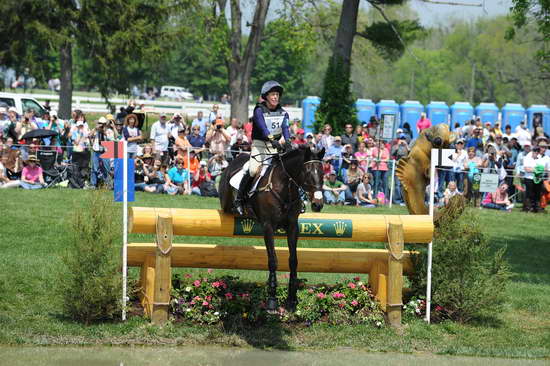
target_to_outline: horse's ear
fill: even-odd
[[[312,156],[312,152],[310,148],[304,145],[299,145],[301,150],[305,151],[304,152],[304,162],[309,161],[311,160]]]
[[[324,156],[325,152],[325,148],[323,147],[322,149],[318,151],[317,155],[317,159],[320,160],[322,160]]]

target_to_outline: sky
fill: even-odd
[[[430,26],[443,23],[451,19],[471,19],[481,17],[491,17],[508,14],[513,0],[449,0],[449,2],[456,2],[472,4],[481,4],[485,6],[481,7],[459,6],[428,4],[418,0],[414,0],[410,2],[412,8],[418,13],[421,23],[426,26]]]

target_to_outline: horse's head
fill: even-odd
[[[312,209],[315,212],[320,212],[323,207],[323,175],[322,160],[325,153],[325,148],[313,152],[308,146],[304,146],[300,149],[304,149],[303,187],[306,192],[311,203]]]

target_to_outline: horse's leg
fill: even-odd
[[[277,264],[277,258],[274,247],[274,232],[273,227],[270,223],[266,223],[263,225],[264,233],[264,240],[267,252],[268,258],[268,267],[269,271],[268,284],[268,291],[267,308],[268,312],[275,312],[278,306],[276,296],[277,280],[276,276]]]
[[[297,289],[298,285],[297,274],[297,267],[298,263],[297,254],[298,228],[298,224],[297,219],[290,220],[288,227],[287,234],[287,241],[289,252],[289,261],[290,275],[288,291],[287,306],[288,311],[294,311],[298,302],[297,297]]]

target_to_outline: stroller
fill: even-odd
[[[43,172],[44,180],[46,184],[45,188],[49,188],[57,185],[63,182],[68,180],[69,173],[67,165],[59,164],[58,161],[59,156],[56,150],[47,148],[48,149],[42,149],[37,152],[37,158],[39,159]]]
[[[73,151],[72,154],[68,169],[69,169],[69,173],[68,177],[69,181],[69,187],[73,188],[80,189],[84,188],[87,180],[89,178],[90,162],[90,151],[85,151],[79,152]]]

